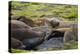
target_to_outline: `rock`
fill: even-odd
[[[62,48],[64,44],[63,37],[54,37],[52,38],[47,41],[48,40],[45,41],[40,45],[36,47],[37,49],[43,51],[44,50],[45,51],[49,49],[60,48]]]

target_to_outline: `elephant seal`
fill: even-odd
[[[44,37],[45,37],[44,33],[35,31],[30,29],[24,29],[26,28],[22,29],[15,29],[11,30],[11,37],[13,37],[23,42],[24,45],[26,45],[26,48],[24,49],[29,50],[36,48],[35,47],[39,45],[44,41]]]
[[[30,29],[31,27],[23,22],[16,20],[10,20],[9,24],[12,30],[13,29],[22,28],[26,28]]]
[[[39,37],[40,38],[44,37],[42,32],[38,32],[30,29],[26,29],[24,28],[22,29],[12,29],[11,32],[11,37],[18,38],[16,39],[22,40],[26,39]]]
[[[71,30],[65,32],[64,39],[65,42],[68,42],[72,40],[77,41],[78,41],[78,28],[77,24],[72,24],[71,26]]]

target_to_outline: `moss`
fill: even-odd
[[[78,13],[77,15],[78,7],[75,5],[62,5],[58,4],[60,5],[56,4],[53,4],[43,3],[29,2],[12,2],[12,7],[11,5],[12,10],[11,8],[12,12],[11,10],[12,16],[22,16],[20,15],[26,16],[30,16],[28,17],[33,18],[40,17],[42,15],[50,15],[51,17],[51,15],[55,17],[59,17],[60,19],[60,17],[70,19],[77,18],[78,16],[77,17]]]
[[[64,43],[64,48],[62,49],[78,49],[78,42],[76,41],[72,41],[74,40],[70,41],[69,43]]]

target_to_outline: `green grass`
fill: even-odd
[[[23,53],[28,52],[32,52],[32,50],[25,50],[15,49],[11,49],[12,51],[12,53]]]
[[[64,43],[64,48],[62,48],[66,50],[67,49],[78,49],[78,42],[76,41],[71,41],[68,43]]]
[[[77,18],[78,16],[77,17],[78,13],[77,10],[78,12],[78,7],[75,5],[62,5],[58,4],[60,5],[56,4],[52,4],[42,3],[28,2],[29,3],[23,2],[12,2],[11,6],[12,4],[11,8],[12,12],[11,10],[12,16],[11,14],[12,17],[17,16],[27,16],[31,18],[37,18],[41,16],[42,15],[48,15],[49,18],[49,16],[62,18],[69,19]]]

